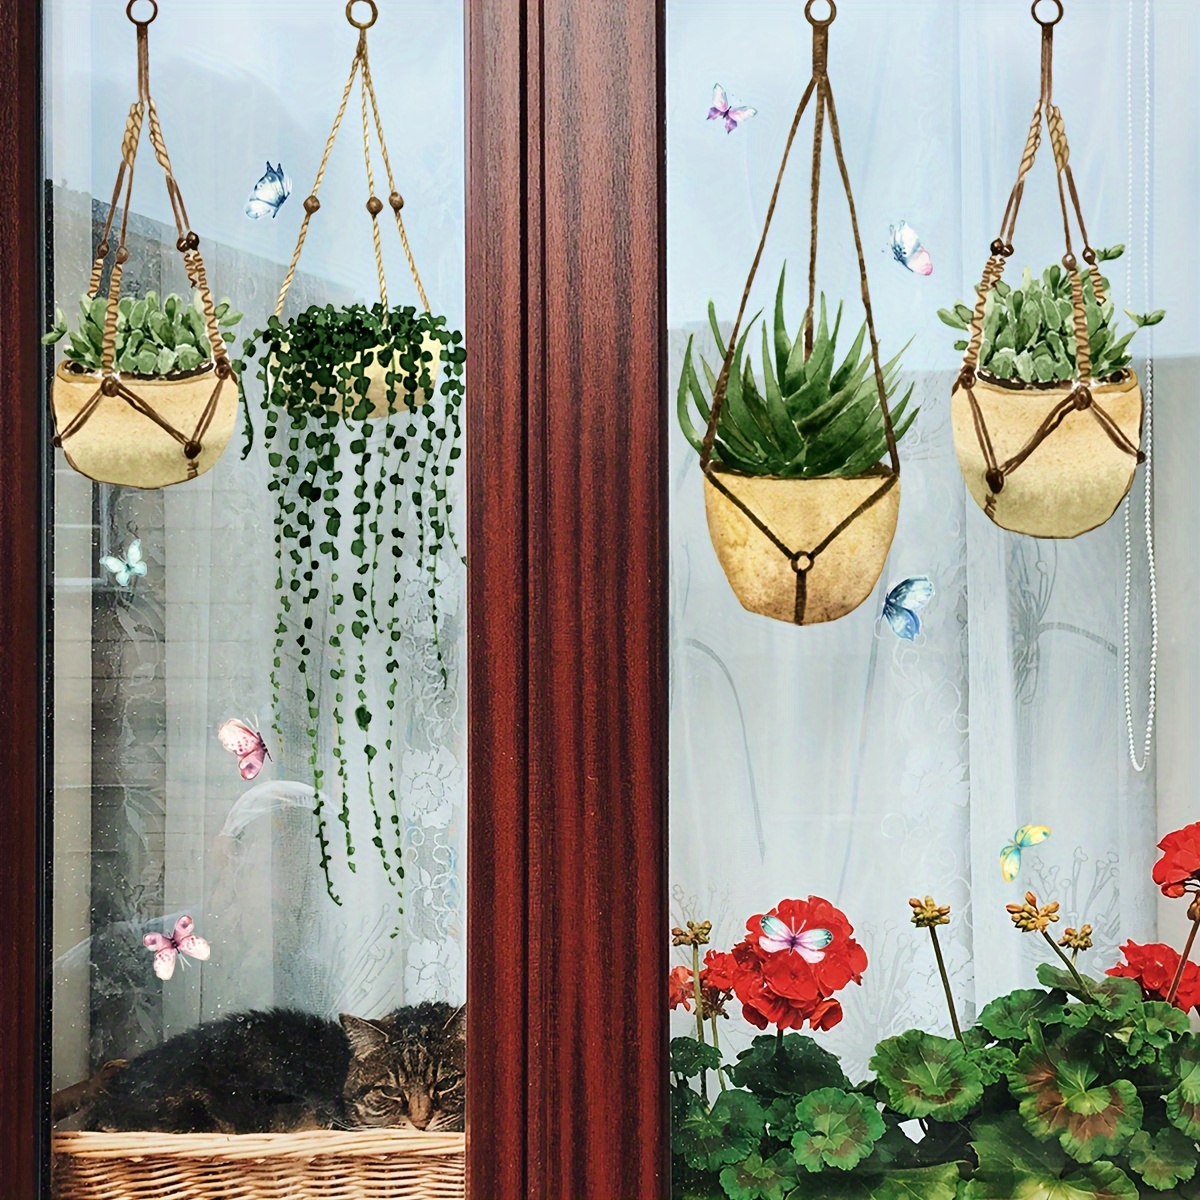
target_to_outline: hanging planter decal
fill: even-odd
[[[448,677],[441,647],[438,594],[448,557],[461,559],[451,526],[450,482],[462,453],[465,353],[460,332],[448,329],[445,317],[432,314],[400,214],[404,206],[389,159],[368,57],[367,32],[378,17],[374,2],[367,0],[371,15],[360,23],[347,5],[347,19],[360,31],[352,67],[303,218],[295,249],[272,318],[245,343],[239,369],[256,360],[273,494],[279,611],[271,677],[277,742],[283,744],[281,701],[284,671],[295,669],[301,690],[306,759],[315,793],[314,814],[329,895],[340,904],[331,873],[333,846],[327,802],[334,802],[348,868],[355,871],[355,845],[350,803],[352,755],[361,758],[371,822],[370,837],[389,880],[402,898],[404,870],[395,772],[398,689],[401,678],[401,601],[406,583],[429,604],[433,645],[444,685]],[[381,299],[373,305],[313,306],[289,319],[282,315],[311,220],[321,207],[317,194],[356,79],[359,83],[370,222]],[[422,308],[389,304],[378,217],[391,210]],[[389,194],[387,205],[375,194],[371,128],[377,137]],[[333,724],[329,741],[322,736],[322,716]]]
[[[814,31],[813,74],[793,119],[758,248],[728,342],[723,342],[711,302],[708,316],[723,364],[717,374],[701,359],[707,390],[697,373],[689,343],[679,388],[678,415],[683,432],[701,456],[709,530],[721,565],[739,601],[752,612],[800,625],[835,620],[862,604],[877,582],[894,536],[899,506],[899,463],[897,443],[911,425],[916,411],[907,412],[911,388],[892,412],[889,403],[896,393],[898,357],[882,364],[872,314],[863,251],[827,68],[829,28],[837,14],[832,1],[827,19],[815,19],[810,0],[804,12]],[[804,325],[794,341],[788,335],[783,312],[784,274],[776,295],[772,343],[762,329],[762,390],[744,353],[755,316],[742,333],[748,300],[766,242],[788,160],[803,114],[815,98],[808,302]],[[837,346],[842,314],[839,306],[831,330],[823,294],[817,318],[816,265],[820,174],[825,123],[830,130],[856,245],[865,320],[848,353],[838,362]],[[702,434],[692,418],[693,406],[705,428]]]
[[[139,95],[130,109],[122,145],[122,157],[104,230],[98,245],[79,331],[71,334],[66,359],[55,374],[51,396],[56,429],[54,440],[75,470],[99,482],[143,488],[159,488],[193,479],[213,466],[229,441],[237,415],[237,385],[221,331],[237,323],[228,303],[213,304],[196,233],[191,230],[183,199],[169,160],[156,107],[149,89],[148,27],[158,14],[155,1],[146,21],[135,20],[131,0],[126,10],[137,31]],[[172,295],[160,308],[154,292],[139,300],[121,297],[121,278],[129,253],[126,243],[135,162],[143,125],[147,123],[154,154],[165,175],[177,233],[177,245],[196,296],[194,307]],[[62,315],[43,340],[50,345],[68,334]],[[110,241],[118,203],[123,209],[115,249]],[[106,296],[100,294],[109,252],[113,255]]]
[[[1031,10],[1042,31],[1041,90],[1017,176],[972,309],[961,304],[940,314],[945,323],[967,332],[964,363],[952,393],[952,419],[957,456],[970,494],[993,522],[1008,530],[1042,537],[1071,538],[1104,524],[1126,496],[1139,462],[1144,399],[1126,349],[1134,333],[1118,338],[1113,327],[1114,307],[1099,264],[1122,253],[1093,249],[1087,236],[1061,112],[1052,100],[1053,28],[1063,16],[1062,0],[1044,0],[1057,8],[1052,20],[1039,18],[1037,0]],[[1038,282],[1026,271],[1022,286],[1013,289],[1000,278],[1009,259],[1026,178],[1040,145],[1044,117],[1054,157],[1065,245],[1062,267],[1050,266]],[[1081,269],[1073,249],[1072,212],[1083,244]],[[1159,323],[1163,312],[1141,317],[1128,313],[1138,327]]]

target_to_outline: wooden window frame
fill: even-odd
[[[466,0],[468,106],[467,219],[469,720],[468,1177],[471,1200],[665,1200],[670,1187],[666,1085],[667,861],[667,513],[664,384],[664,0]],[[0,693],[0,1189],[15,1200],[46,1196],[48,940],[47,680],[47,371],[39,337],[44,309],[41,0],[5,0],[0,14],[0,476]],[[637,120],[613,110],[626,97],[639,97]]]

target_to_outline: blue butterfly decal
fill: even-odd
[[[917,614],[934,596],[934,587],[929,577],[923,575],[906,579],[889,590],[884,601],[883,615],[895,634],[902,639],[914,641],[921,627]]]
[[[282,164],[272,167],[268,159],[266,166],[266,172],[255,185],[246,204],[245,213],[251,219],[259,219],[269,214],[274,218],[282,205],[291,193],[293,181],[282,171]]]
[[[1024,825],[1014,833],[1012,841],[1005,846],[1000,853],[1000,864],[1003,877],[1008,883],[1014,881],[1021,869],[1022,850],[1039,844],[1051,836],[1050,826]]]
[[[112,556],[101,556],[100,563],[103,568],[113,574],[116,582],[122,588],[128,587],[139,577],[145,577],[148,569],[142,554],[140,539],[135,539],[130,544],[123,558]]]

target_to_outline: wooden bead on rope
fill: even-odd
[[[372,195],[366,202],[366,208],[370,215],[374,218],[382,211],[383,205],[382,201],[376,196]]]
[[[404,200],[401,194],[394,190],[389,197],[389,202],[394,211],[399,212],[404,206]]]
[[[303,205],[304,209],[307,214],[311,215],[318,211],[320,207],[320,202],[317,196],[314,194],[309,196],[304,200]]]

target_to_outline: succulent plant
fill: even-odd
[[[213,355],[200,294],[196,293],[191,302],[173,293],[160,302],[157,293],[150,291],[142,300],[124,296],[118,303],[114,365],[120,373],[140,376],[161,377],[197,370]],[[81,317],[78,331],[69,330],[62,310],[56,310],[56,322],[43,338],[43,344],[52,345],[67,337],[66,359],[91,372],[102,368],[104,330],[108,301],[106,295],[80,298]],[[229,300],[222,300],[214,309],[221,330],[232,330],[242,318],[241,312],[232,311]]]
[[[1047,383],[1072,381],[1077,373],[1076,342],[1070,273],[1056,263],[1047,268],[1037,280],[1026,267],[1020,286],[1014,287],[1000,280],[987,297],[978,367],[997,379],[1021,383]],[[1159,324],[1166,314],[1161,310],[1142,316],[1125,309],[1136,328],[1119,337],[1115,325],[1115,308],[1111,299],[1099,304],[1090,272],[1084,271],[1082,279],[1093,378],[1103,380],[1119,374],[1130,366],[1129,344],[1140,328]],[[951,309],[938,310],[942,321],[956,330],[969,331],[974,311],[961,301]],[[1099,261],[1116,260],[1124,251],[1124,245],[1097,251]],[[954,343],[957,350],[966,351],[967,339]],[[1102,278],[1103,291],[1110,293],[1109,280]]]
[[[802,329],[793,341],[788,335],[783,310],[786,264],[780,278],[774,310],[774,364],[765,321],[762,328],[764,386],[760,392],[751,363],[745,357],[746,342],[760,313],[753,318],[738,341],[718,422],[712,461],[746,474],[790,479],[861,475],[887,454],[886,433],[869,348],[864,354],[865,323],[841,364],[835,368],[836,345],[843,311],[839,304],[832,330],[828,326],[825,297],[821,297],[811,353],[805,356]],[[697,451],[701,450],[717,376],[702,356],[700,360],[708,385],[705,391],[693,363],[693,339],[689,339],[678,394],[678,418],[684,434]],[[908,431],[918,410],[908,410],[912,387],[890,411],[897,442]],[[882,368],[889,401],[896,394],[899,354]],[[709,320],[719,353],[724,357],[726,348],[710,301]],[[699,427],[692,421],[691,404],[700,417]]]

